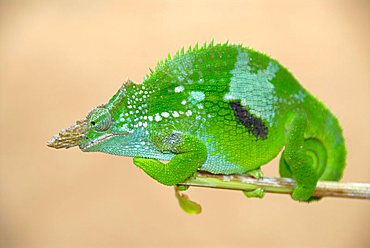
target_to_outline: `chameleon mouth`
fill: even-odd
[[[88,140],[86,136],[84,140],[84,141],[79,144],[79,148],[83,151],[86,151],[93,147],[97,145],[114,137],[121,136],[126,136],[130,133],[128,132],[117,133],[113,132],[115,133],[109,133],[99,136],[101,137],[96,138],[93,140]]]
[[[76,122],[77,123],[73,125],[66,129],[61,130],[58,134],[54,135],[47,143],[47,146],[58,149],[65,148],[67,149],[76,146],[80,145],[85,139],[88,128],[87,120],[81,120]]]
[[[110,133],[101,136],[93,140],[88,141],[85,143],[83,143],[79,144],[79,148],[83,151],[87,150],[92,147],[105,141],[111,138],[112,137],[120,135],[118,134]]]

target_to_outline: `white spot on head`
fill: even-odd
[[[151,121],[153,121],[153,116],[148,116],[148,120]]]
[[[179,113],[177,111],[173,111],[173,114],[172,112],[173,117],[179,117]]]
[[[184,100],[180,103],[183,105],[184,105],[188,102],[185,100]]]
[[[156,120],[154,121],[160,122],[158,121],[162,120],[161,116],[157,113],[154,118]]]
[[[175,87],[174,92],[177,93],[185,91],[184,90],[184,86],[180,85],[180,86]]]
[[[187,115],[185,116],[191,116],[192,115],[192,111],[191,110],[187,110],[185,114]]]
[[[168,118],[169,117],[169,113],[167,112],[162,112],[161,115],[166,118]]]
[[[128,131],[129,129],[127,124],[123,124],[121,128],[119,129],[123,131]]]

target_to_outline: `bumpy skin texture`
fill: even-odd
[[[143,80],[142,84],[126,83],[107,104],[92,112],[89,116],[98,116],[100,119],[90,117],[88,137],[80,146],[83,151],[98,151],[118,155],[135,157],[134,163],[159,182],[168,185],[176,185],[192,175],[199,169],[219,174],[246,173],[257,169],[273,159],[285,147],[280,163],[280,174],[285,177],[293,177],[297,182],[297,186],[292,195],[293,199],[304,201],[309,200],[315,188],[318,179],[337,180],[341,178],[345,163],[345,148],[341,129],[335,117],[315,98],[306,91],[289,72],[276,61],[263,54],[239,45],[220,44],[216,45],[211,44],[200,47],[191,48],[187,51],[180,51],[173,57],[159,63],[154,71]],[[167,165],[159,160],[169,161]],[[105,128],[96,128],[99,124]],[[94,111],[101,111],[96,115]]]

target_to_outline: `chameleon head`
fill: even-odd
[[[96,144],[114,135],[108,131],[112,126],[112,118],[109,110],[104,107],[97,107],[89,113],[87,117],[83,120],[77,121],[75,125],[73,125],[66,129],[64,129],[58,134],[53,136],[51,140],[46,144],[49,146],[57,149],[64,148],[68,148],[78,146],[83,150],[91,145]]]
[[[122,126],[120,122],[113,117],[118,109],[124,110],[123,101],[125,90],[128,84],[126,82],[108,104],[97,107],[90,112],[84,120],[78,121],[73,125],[66,129],[64,129],[58,134],[53,136],[51,140],[46,144],[49,146],[57,149],[74,147],[75,146],[79,146],[82,151],[98,151],[101,144],[114,137],[125,137],[129,133]]]

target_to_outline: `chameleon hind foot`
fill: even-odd
[[[286,142],[285,149],[280,160],[280,175],[284,177],[290,177],[294,179],[297,185],[293,190],[291,197],[295,200],[308,202],[317,198],[311,197],[314,191],[319,177],[326,164],[326,153],[325,149],[320,141],[312,139],[305,139],[305,132],[307,124],[307,117],[303,114],[295,114],[288,123],[286,127]]]
[[[257,189],[250,191],[243,191],[244,195],[248,197],[249,198],[258,198],[262,199],[264,197],[265,193],[263,188],[257,188]],[[264,175],[261,169],[257,169],[249,171],[246,173],[250,175],[253,177],[259,179],[257,178],[262,178]]]
[[[298,185],[298,186],[295,187],[291,196],[293,200],[300,201],[304,201],[309,202],[312,197],[311,196],[313,193],[315,189],[315,185],[312,186],[314,187],[306,187]],[[306,197],[308,194],[309,198]]]

